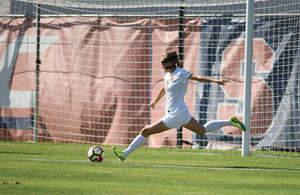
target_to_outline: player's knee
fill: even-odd
[[[141,131],[141,135],[145,137],[149,137],[147,136],[151,135],[151,128],[149,126],[145,126]]]

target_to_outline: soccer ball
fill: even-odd
[[[104,158],[104,151],[101,147],[97,146],[94,146],[90,148],[88,152],[88,158],[91,160],[89,161],[96,162],[101,162]]]

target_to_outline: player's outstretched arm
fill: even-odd
[[[220,85],[224,85],[230,81],[226,79],[214,79],[210,77],[204,76],[195,75],[191,75],[188,79],[197,81],[202,82],[214,82]]]
[[[152,107],[154,109],[156,105],[159,101],[166,93],[164,87],[162,87],[159,93],[155,99],[155,100],[150,102],[150,107]]]

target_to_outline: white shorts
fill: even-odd
[[[173,117],[175,116],[170,116],[167,114],[162,118],[161,119],[166,126],[171,129],[174,128],[178,129],[182,126],[186,125],[190,121],[192,117],[188,110],[184,111],[186,112],[182,112],[180,115]]]

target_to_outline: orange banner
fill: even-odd
[[[154,122],[164,115],[165,103],[164,99],[159,103],[155,110],[150,111],[149,103],[157,94],[163,83],[164,72],[161,68],[160,57],[165,51],[178,50],[178,20],[173,20],[137,19],[95,18],[97,17],[83,18],[65,17],[67,18],[42,18],[40,33],[40,57],[41,61],[39,87],[39,115],[38,136],[38,141],[97,143],[112,145],[128,145],[139,134],[141,129],[150,122]],[[1,91],[3,99],[1,101],[0,140],[33,141],[33,128],[35,77],[36,43],[36,21],[28,19],[0,19],[2,27],[0,33],[1,42],[0,47],[0,53],[2,60],[1,79]],[[191,72],[196,73],[200,32],[200,20],[187,20],[185,28],[185,45],[184,68]],[[164,133],[151,136],[149,140],[149,147],[159,147],[167,145],[176,147],[176,130],[170,130]],[[194,92],[195,84],[190,82],[186,99],[191,115],[193,112]],[[192,132],[183,129],[183,139],[192,142]],[[150,49],[152,54],[150,59]]]

